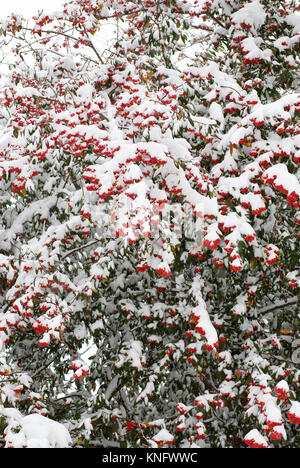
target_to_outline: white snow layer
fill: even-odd
[[[69,433],[64,425],[39,414],[31,414],[24,417],[22,415],[18,410],[11,408],[1,408],[0,413],[7,418],[9,422],[5,430],[6,436],[5,435],[6,448],[10,447],[17,448],[62,448],[71,447],[72,441]]]

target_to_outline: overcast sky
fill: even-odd
[[[29,19],[39,11],[37,10],[43,10],[46,12],[51,12],[57,10],[61,10],[64,3],[65,3],[69,0],[0,0],[0,18],[3,18],[11,13],[21,13],[24,17]],[[112,33],[113,27],[111,23],[106,23],[108,24],[102,26],[101,31],[94,37],[93,41],[95,44],[103,46],[104,44],[108,44],[112,37]]]
[[[18,12],[22,14],[26,17],[29,17],[36,13],[37,11],[42,9],[46,11],[53,11],[60,8],[65,2],[64,0],[0,0],[0,19],[13,12]]]

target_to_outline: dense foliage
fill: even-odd
[[[300,442],[299,296],[300,200],[300,104],[299,79],[300,20],[298,0],[71,0],[51,15],[40,12],[28,23],[17,14],[1,20],[2,50],[9,65],[2,71],[0,103],[0,341],[2,348],[0,368],[0,427],[2,447],[44,446],[123,447],[298,447]],[[114,21],[115,40],[105,51],[96,40],[106,22]],[[42,441],[29,424],[48,425],[54,424]]]

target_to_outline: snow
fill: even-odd
[[[1,408],[0,412],[3,416],[8,418],[9,423],[6,429],[6,447],[23,448],[23,447],[34,448],[66,448],[71,446],[72,442],[70,435],[66,427],[59,423],[39,414],[31,414],[23,417],[18,410],[11,408]]]
[[[252,446],[260,448],[266,448],[269,446],[268,442],[264,436],[256,429],[252,429],[252,430],[248,432],[244,438],[245,442]]]
[[[173,436],[167,429],[163,428],[153,437],[153,440],[158,444],[163,444],[161,445],[173,443],[172,442],[174,441],[174,437]]]
[[[296,175],[290,174],[286,165],[282,163],[279,163],[274,165],[265,171],[262,177],[263,180],[269,181],[273,181],[272,183],[276,186],[281,187],[287,192],[285,193],[290,193],[295,192],[300,198],[300,184]]]
[[[77,96],[88,99],[91,99],[95,91],[94,87],[92,85],[88,84],[83,84],[85,85],[80,86],[77,92]]]
[[[298,401],[294,401],[293,400],[292,405],[289,410],[289,414],[293,415],[294,419],[299,421],[298,424],[300,423],[300,403]]]
[[[224,118],[223,110],[221,106],[221,105],[215,102],[212,102],[209,109],[210,117],[215,120],[219,122],[221,124],[220,131],[224,126],[225,121]]]
[[[290,25],[294,27],[293,32],[294,35],[299,34],[300,30],[300,16],[297,14],[292,13],[292,14],[287,15],[286,20],[286,22]]]
[[[239,10],[232,14],[231,19],[234,24],[240,24],[244,23],[251,26],[256,29],[263,25],[265,21],[266,14],[262,5],[259,1],[254,1],[246,4]]]

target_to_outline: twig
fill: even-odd
[[[86,26],[83,26],[84,30],[85,33],[88,40],[88,44],[87,44],[94,52],[97,57],[101,63],[102,64],[104,63],[102,59],[94,45],[90,38],[89,39],[88,33],[85,27]]]
[[[284,308],[292,305],[296,305],[298,300],[297,297],[293,297],[295,298],[287,299],[287,301],[281,302],[277,304],[265,307],[259,310],[259,314],[266,314],[270,312],[275,310]]]
[[[65,260],[64,259],[78,251],[83,250],[81,249],[87,248],[91,246],[96,244],[96,243],[100,242],[100,238],[89,243],[84,245],[77,248],[75,248],[65,254],[61,259],[61,260]]]
[[[209,11],[205,11],[205,15],[212,19],[214,21],[221,27],[224,29],[226,29],[224,25],[223,25],[221,21],[214,17]]]

